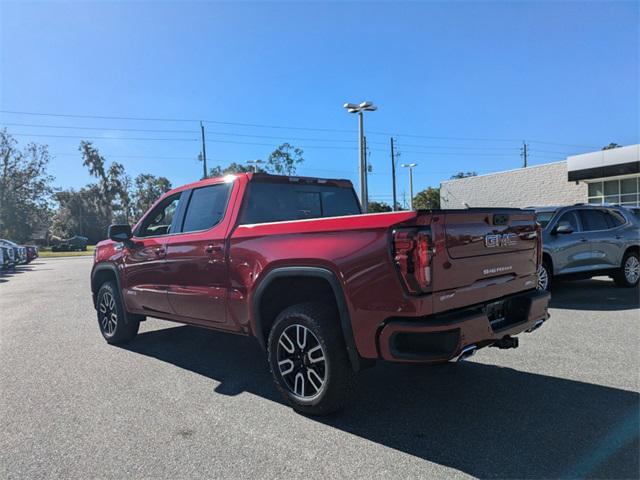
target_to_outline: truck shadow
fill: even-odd
[[[549,478],[570,477],[637,478],[640,470],[638,433],[640,396],[634,392],[470,362],[432,367],[415,367],[383,363],[360,374],[355,398],[350,407],[336,415],[312,420],[426,460],[451,467],[477,477],[494,478]],[[271,380],[264,354],[253,339],[183,326],[141,333],[126,349],[176,365],[219,382],[215,393],[234,395],[246,392],[283,404]]]
[[[552,286],[550,306],[553,308],[598,311],[628,310],[640,308],[640,290],[636,288],[624,288],[616,287],[612,280],[601,278],[575,281],[556,281]]]

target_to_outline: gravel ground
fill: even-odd
[[[517,350],[483,349],[467,363],[430,367],[381,364],[360,374],[357,397],[351,407],[332,417],[317,420],[299,415],[282,403],[271,380],[263,353],[254,340],[151,319],[143,324],[136,340],[124,348],[106,345],[99,333],[89,290],[90,258],[38,259],[34,264],[0,275],[0,477],[5,478],[303,478],[529,478],[588,477],[607,478],[639,478],[639,432],[640,314],[637,291],[617,289],[606,278],[559,284],[554,292],[552,319],[535,333],[523,336]]]

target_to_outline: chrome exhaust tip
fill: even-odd
[[[476,345],[470,345],[468,346],[463,348],[460,354],[457,359],[457,363],[465,360],[474,355],[477,349]]]
[[[544,319],[540,319],[530,328],[525,331],[528,333],[530,333],[536,330],[542,326],[545,321]]]

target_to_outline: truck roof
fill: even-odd
[[[335,179],[314,177],[298,176],[274,175],[266,173],[250,173],[240,173],[230,174],[219,177],[213,177],[182,185],[171,190],[166,194],[172,194],[188,189],[197,188],[215,183],[226,182],[230,182],[239,177],[245,177],[249,182],[256,181],[265,181],[277,183],[288,183],[317,184],[330,185],[345,188],[353,188],[352,181],[345,179]]]

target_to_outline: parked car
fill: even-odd
[[[87,251],[88,238],[80,235],[75,235],[75,236],[62,240],[58,243],[52,246],[52,251],[56,252],[73,251]]]
[[[108,239],[97,244],[91,276],[91,286],[100,330],[107,343],[124,343],[136,337],[140,321],[149,316],[255,337],[265,350],[277,388],[296,410],[309,414],[325,414],[341,408],[351,390],[354,373],[379,359],[412,363],[439,363],[466,358],[482,347],[517,348],[518,334],[535,330],[548,319],[549,293],[536,290],[537,268],[541,260],[539,228],[533,212],[517,209],[489,209],[409,211],[363,215],[350,181],[285,177],[260,174],[240,174],[223,178],[209,179],[175,189],[164,195],[133,229],[128,225],[111,225]]]
[[[27,252],[26,247],[18,245],[18,244],[9,240],[4,239],[0,239],[0,244],[14,249],[14,258],[15,264],[27,264]]]
[[[2,261],[1,268],[5,270],[11,269],[15,267],[15,253],[13,247],[9,247],[2,244],[0,244],[0,250],[2,253]]]
[[[640,278],[640,226],[632,212],[625,208],[610,206],[581,205],[535,208],[537,219],[543,229],[543,260],[538,277],[538,289],[548,290],[554,278],[576,279],[602,275],[610,276],[619,287],[636,287]]]
[[[35,259],[39,257],[39,251],[37,246],[33,245],[28,245],[26,246],[27,254],[27,263],[29,263]]]

